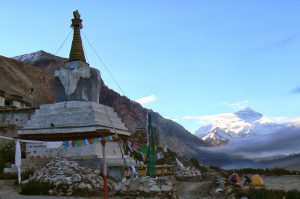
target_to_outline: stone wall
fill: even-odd
[[[0,97],[0,107],[4,107],[5,105],[5,98],[1,96]]]
[[[30,120],[32,115],[34,111],[34,109],[21,109],[17,110],[1,110],[0,113],[0,125],[7,125],[14,124],[20,127],[24,126],[26,124],[28,120]]]

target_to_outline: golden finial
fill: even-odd
[[[82,20],[80,19],[80,15],[78,11],[79,10],[77,10],[73,12],[74,19],[73,17],[71,27],[73,27],[74,31],[73,35],[73,39],[70,53],[69,57],[69,61],[81,61],[86,62],[84,53],[82,43],[80,32],[80,29],[82,29]]]

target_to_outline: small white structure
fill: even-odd
[[[5,107],[5,92],[0,90],[0,108],[3,107]]]

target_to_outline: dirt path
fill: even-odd
[[[211,189],[211,181],[195,182],[186,182],[176,181],[176,191],[179,199],[195,199],[204,198],[209,196],[209,192]]]

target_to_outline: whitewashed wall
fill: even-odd
[[[27,157],[43,157],[47,158],[60,157],[78,157],[95,156],[99,158],[102,158],[102,146],[99,142],[99,144],[84,145],[80,147],[71,147],[65,148],[67,147],[51,148],[47,147],[47,143],[37,144],[27,143],[26,146],[26,151]],[[117,142],[109,142],[109,140],[106,144],[106,157],[109,158],[120,158],[122,157],[121,152],[119,146]]]

